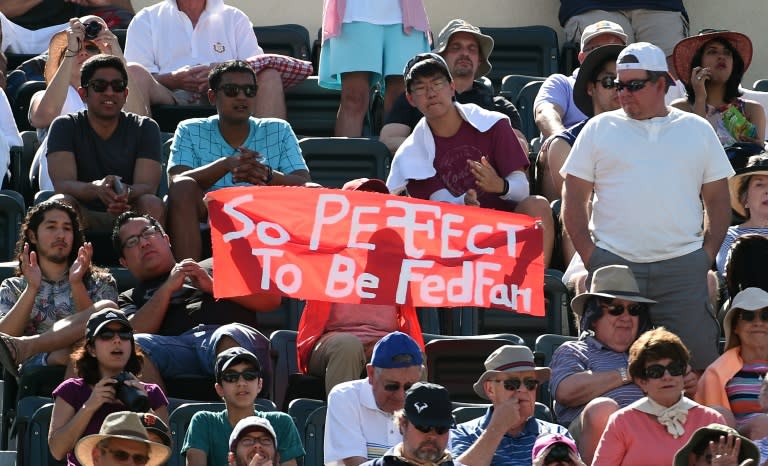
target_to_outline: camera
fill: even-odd
[[[91,40],[95,39],[98,35],[102,29],[102,24],[97,21],[91,21],[85,25],[85,38]]]
[[[546,457],[544,461],[545,465],[553,462],[564,461],[569,461],[570,453],[570,449],[566,443],[559,442],[554,444],[554,445]]]
[[[125,384],[126,381],[133,380],[133,376],[128,372],[124,371],[113,377],[117,382],[113,385],[115,389],[117,398],[125,405],[128,410],[135,412],[148,412],[150,408],[149,400],[146,394],[137,388]]]
[[[120,177],[115,177],[115,179],[113,185],[113,189],[115,193],[119,195],[124,193],[126,191],[126,187],[122,182]]]

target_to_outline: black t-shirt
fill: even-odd
[[[180,289],[173,294],[167,311],[159,330],[153,333],[170,336],[180,335],[200,324],[210,324],[223,325],[235,322],[245,324],[257,328],[257,319],[255,313],[227,299],[215,300],[213,296],[197,289],[186,283]],[[168,273],[158,278],[142,282],[137,286],[120,294],[118,298],[119,307],[127,314],[133,314],[145,304],[168,278]],[[210,267],[202,266],[212,275]]]
[[[521,130],[521,120],[518,112],[515,106],[505,98],[500,96],[494,96],[481,84],[475,81],[472,88],[462,93],[456,93],[456,100],[461,104],[473,103],[487,110],[500,112],[506,115],[510,120],[511,126],[515,129]],[[396,100],[390,112],[385,117],[384,124],[396,123],[407,125],[412,131],[423,115],[418,109],[410,104],[403,93]]]

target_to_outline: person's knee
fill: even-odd
[[[583,432],[597,432],[599,435],[607,424],[609,416],[617,411],[619,407],[616,401],[610,398],[600,397],[589,402],[585,407],[582,414],[583,420]]]
[[[257,82],[259,90],[268,89],[283,89],[283,84],[281,74],[276,70],[271,68],[267,68],[260,71],[257,75]]]
[[[354,335],[346,333],[335,333],[325,339],[323,343],[330,352],[337,354],[351,355],[354,354],[363,354],[364,358],[364,348],[362,342]]]
[[[165,216],[163,201],[157,196],[150,194],[142,194],[135,202],[135,208],[139,213],[148,214],[162,223]]]
[[[185,176],[175,176],[168,190],[168,203],[183,208],[193,206],[196,204],[191,200],[202,200],[203,194],[204,194],[202,189],[195,179]]]

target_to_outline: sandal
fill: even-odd
[[[19,364],[16,360],[17,351],[12,339],[10,336],[4,334],[0,334],[0,364],[15,378],[19,379]]]

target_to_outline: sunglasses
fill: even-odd
[[[121,450],[106,449],[113,457],[116,461],[121,462],[125,462],[132,458],[133,463],[139,465],[143,465],[147,464],[150,458],[146,455],[140,454],[132,454],[125,451]]]
[[[253,84],[238,85],[236,84],[229,83],[219,86],[218,91],[223,92],[225,96],[232,98],[237,97],[240,93],[241,90],[246,97],[250,98],[255,96],[257,91],[257,86]]]
[[[130,330],[114,330],[106,329],[99,333],[96,337],[97,338],[104,341],[109,341],[113,339],[115,335],[119,336],[120,340],[131,340],[133,337],[133,332]]]
[[[612,89],[616,87],[616,84],[615,77],[611,76],[605,76],[604,78],[598,79],[593,82],[598,83],[605,89]]]
[[[764,322],[768,322],[768,309],[763,309],[759,311],[744,310],[740,310],[739,319],[745,321],[750,322],[754,321],[757,317]]]
[[[684,374],[686,368],[685,364],[679,361],[674,361],[665,366],[658,364],[653,364],[645,368],[644,371],[646,378],[651,379],[658,379],[663,377],[665,372],[669,372],[670,376],[680,376]]]
[[[263,446],[270,446],[274,443],[272,438],[268,436],[257,437],[259,438],[249,437],[244,437],[238,441],[238,446],[243,446],[249,448],[253,446],[258,443]]]
[[[228,383],[234,383],[239,380],[241,376],[246,381],[253,381],[259,378],[260,374],[258,371],[246,370],[247,371],[239,372],[234,371],[224,372],[221,376],[221,380]]]
[[[93,91],[101,93],[106,91],[107,87],[111,87],[114,92],[123,92],[127,87],[127,82],[121,79],[117,79],[109,81],[101,79],[93,79],[87,83],[84,87],[93,89]]]
[[[446,426],[438,426],[440,427],[433,426],[429,426],[413,424],[416,429],[425,434],[434,431],[438,435],[443,435],[449,431],[450,427]]]
[[[626,89],[627,90],[632,93],[636,92],[644,88],[648,82],[652,81],[649,77],[648,79],[636,80],[632,80],[626,83],[617,80],[613,81],[618,93]]]
[[[611,316],[621,316],[626,310],[630,316],[637,316],[647,310],[647,304],[643,303],[625,304],[616,304],[614,298],[606,298],[598,297],[599,305],[607,311]]]
[[[396,383],[390,383],[386,384],[383,386],[384,390],[390,392],[394,392],[400,390],[402,386],[402,391],[408,391],[406,390],[410,389],[413,384],[411,383],[406,383],[402,385],[399,383],[394,382]]]
[[[521,386],[525,386],[526,390],[532,391],[536,389],[540,382],[537,379],[529,378],[522,380],[518,378],[510,378],[512,379],[498,380],[490,380],[493,382],[502,383],[503,387],[508,391],[515,391],[519,390]]]

